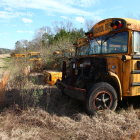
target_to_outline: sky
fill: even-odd
[[[57,22],[72,22],[74,27],[77,28],[83,28],[86,30],[85,26],[87,21],[99,21],[103,19],[116,17],[120,17],[140,19],[140,9],[139,11],[140,0],[116,0],[118,1],[112,0],[0,0],[0,48],[3,48],[14,49],[15,45],[15,42],[19,40],[27,40],[29,41],[33,39],[35,34],[39,28],[44,27],[54,27]]]

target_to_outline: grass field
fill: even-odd
[[[88,116],[85,112],[84,107],[82,103],[71,99],[66,96],[61,96],[58,90],[54,87],[46,87],[34,85],[35,87],[31,89],[39,89],[43,91],[42,97],[40,97],[40,103],[36,107],[31,106],[23,110],[20,105],[13,105],[0,114],[0,137],[3,139],[11,139],[16,140],[20,139],[27,140],[35,140],[33,139],[42,140],[140,140],[140,109],[133,109],[133,106],[126,109],[123,108],[119,109],[115,112],[108,111],[100,113],[95,116]],[[25,95],[21,97],[31,103],[32,99],[27,98]],[[16,102],[20,104],[22,100],[18,97]],[[13,95],[15,92],[13,90]]]
[[[118,109],[114,112],[107,110],[105,112],[101,112],[94,116],[88,116],[85,112],[85,108],[82,102],[72,99],[66,96],[62,96],[59,90],[54,86],[43,85],[42,74],[32,74],[27,77],[23,75],[20,69],[15,71],[13,77],[9,82],[6,93],[6,102],[4,107],[1,107],[0,118],[0,140],[63,140],[140,140],[140,111],[139,98],[133,98],[133,102],[127,101],[119,105]],[[1,72],[4,72],[8,68],[7,65],[10,61],[8,57],[2,56],[0,57],[1,67]],[[17,67],[13,66],[11,70],[14,71]]]
[[[2,76],[5,71],[7,70],[8,66],[9,63],[11,59],[9,54],[1,54],[0,57],[0,80]]]

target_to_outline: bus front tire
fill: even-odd
[[[118,100],[117,98],[117,94],[115,89],[109,84],[106,82],[99,82],[101,83],[97,83],[90,89],[86,99],[86,110],[89,115],[93,115],[97,113],[98,111],[102,111],[108,109],[115,111],[114,110],[116,109]]]

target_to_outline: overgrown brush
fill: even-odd
[[[140,109],[134,110],[132,107],[126,110],[122,109],[116,112],[114,112],[107,110],[98,114],[95,116],[87,116],[84,112],[84,108],[82,105],[82,103],[76,100],[72,100],[66,96],[62,96],[60,92],[54,87],[47,86],[41,83],[42,79],[42,75],[38,74],[33,74],[26,76],[18,70],[11,80],[9,84],[9,89],[7,92],[7,106],[10,107],[0,114],[0,137],[3,139],[36,139],[41,140],[45,139],[52,140],[62,139],[67,140],[106,140],[110,139],[119,140],[135,140],[140,138]]]

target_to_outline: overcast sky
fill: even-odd
[[[135,18],[140,19],[140,0],[116,0],[118,1],[112,0],[0,0],[0,48],[7,48],[14,49],[15,42],[18,40],[22,40],[24,39],[28,40],[32,40],[33,37],[36,30],[44,26],[50,26],[50,27],[54,26],[55,22],[58,21],[71,21],[76,28],[80,28],[81,27],[85,28],[85,21],[88,20],[93,20],[98,21],[106,18],[115,17],[120,17]]]

